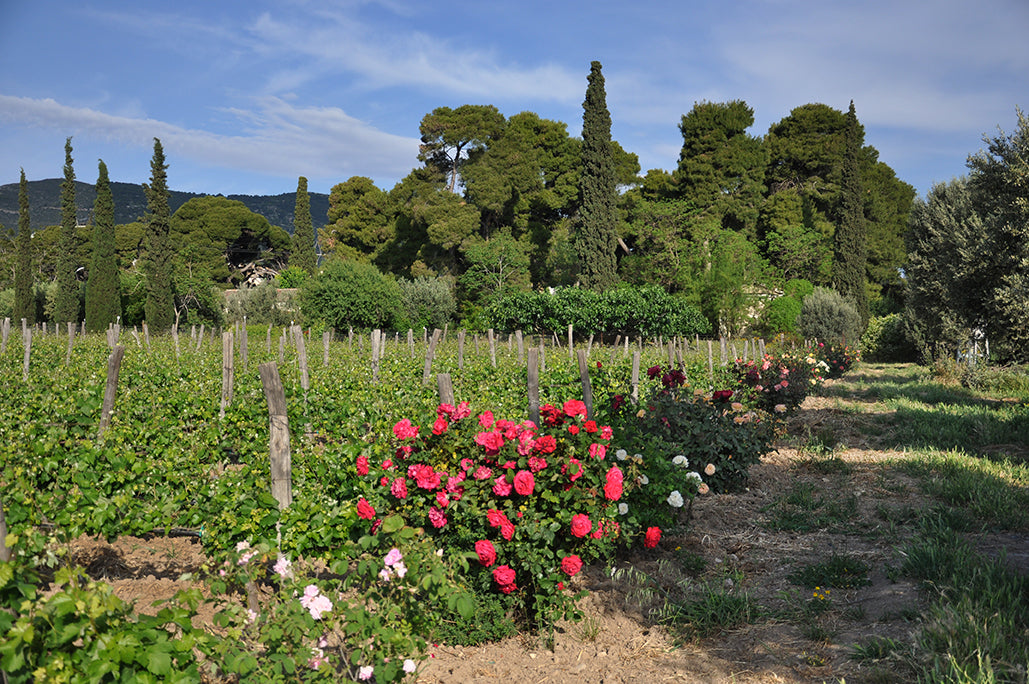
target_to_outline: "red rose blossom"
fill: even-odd
[[[357,474],[361,476],[368,475],[369,473],[369,462],[367,456],[358,456],[356,464],[357,470]]]
[[[516,573],[511,567],[505,564],[498,567],[492,573],[497,584],[502,586],[515,584]]]
[[[573,516],[571,523],[571,534],[576,537],[583,538],[589,534],[592,528],[592,524],[588,516],[584,514],[577,514]]]
[[[560,563],[561,569],[566,574],[571,577],[578,573],[582,567],[582,562],[579,556],[575,555],[570,555],[563,558]]]
[[[357,508],[358,516],[361,518],[370,520],[375,518],[375,511],[368,501],[362,497],[358,500]]]
[[[530,471],[522,470],[514,476],[514,488],[517,493],[522,496],[530,496],[533,492],[535,483],[533,475]]]
[[[474,547],[480,562],[484,567],[491,567],[496,561],[497,556],[495,548],[490,540],[482,540],[475,542]]]
[[[647,548],[655,548],[659,543],[661,536],[661,530],[657,527],[649,527],[646,532],[645,537],[644,546]]]

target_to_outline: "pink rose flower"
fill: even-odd
[[[522,496],[530,496],[533,492],[535,483],[533,475],[530,471],[522,470],[514,476],[514,488],[517,493]]]

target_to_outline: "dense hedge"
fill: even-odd
[[[710,332],[710,324],[697,308],[686,302],[682,297],[671,295],[658,286],[632,287],[625,286],[603,292],[577,288],[560,288],[552,292],[546,291],[514,293],[494,300],[488,310],[488,319],[495,329],[507,331],[521,330],[531,334],[561,333],[570,323],[578,335],[601,334],[639,336],[645,337],[706,334]]]

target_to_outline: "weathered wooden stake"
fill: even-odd
[[[638,350],[634,350],[632,359],[631,382],[631,400],[634,405],[638,404],[639,396],[640,368],[640,363],[641,355]]]
[[[490,349],[490,355],[492,367],[496,368],[497,365],[496,360],[496,341],[493,329],[491,328],[487,330]]]
[[[293,326],[293,331],[294,341],[299,359],[301,386],[305,393],[309,390],[310,384],[308,368],[308,363],[304,333],[301,326]]]
[[[327,330],[323,333],[323,366],[329,366],[329,354],[331,337],[332,335],[331,331]]]
[[[458,343],[458,369],[463,371],[464,358],[465,332],[463,329],[458,331],[457,337]]]
[[[709,375],[709,379],[713,382],[713,351],[712,340],[707,340],[708,354]]]
[[[269,446],[271,462],[271,492],[282,511],[292,503],[291,467],[290,438],[286,403],[284,391],[276,364],[269,362],[260,364],[259,371],[265,396],[268,406],[270,426],[269,435]]]
[[[583,393],[583,402],[585,403],[587,412],[587,419],[593,419],[593,400],[592,389],[589,375],[586,351],[579,349],[577,353],[578,362]]]
[[[540,423],[539,371],[539,350],[535,348],[528,349],[527,382],[528,418],[538,427]]]
[[[68,344],[66,354],[65,364],[66,366],[70,365],[71,356],[76,332],[76,324],[72,322],[68,322],[67,326],[68,332]]]
[[[442,332],[439,328],[433,330],[432,338],[429,341],[426,353],[423,372],[423,385],[428,383],[431,376],[431,368],[436,348],[441,336]]]
[[[371,339],[371,356],[372,382],[377,384],[379,377],[379,361],[380,357],[379,340],[379,329],[372,330]]]
[[[23,360],[23,381],[28,381],[30,364],[31,351],[32,331],[30,327],[23,332],[24,353]]]
[[[103,400],[101,410],[100,422],[98,428],[98,440],[102,437],[110,423],[116,397],[119,373],[125,349],[123,345],[116,345],[109,357],[107,375]]]
[[[222,333],[223,350],[222,377],[222,390],[220,410],[220,417],[224,419],[226,408],[231,404],[233,397],[234,373],[234,342],[232,329]]]
[[[414,338],[413,329],[409,328],[407,335],[407,339],[409,350],[410,356],[412,360],[415,358],[415,353]]]
[[[519,363],[523,363],[525,359],[525,352],[524,345],[523,334],[521,330],[515,330],[515,337],[517,345],[518,357]]]
[[[456,406],[452,382],[451,375],[447,373],[440,373],[437,377],[439,400],[441,404],[448,404],[452,406]]]

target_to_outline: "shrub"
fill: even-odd
[[[299,288],[307,281],[309,274],[305,269],[298,266],[290,266],[280,271],[276,278],[277,287],[285,289]]]
[[[866,360],[880,362],[908,362],[917,360],[917,351],[913,343],[908,336],[903,316],[897,312],[883,317],[874,317],[870,319],[868,326],[860,341],[863,356]]]
[[[240,289],[234,293],[226,293],[226,320],[230,322],[241,322],[245,319],[248,323],[281,326],[288,325],[294,318],[292,309],[287,302],[280,302],[280,293],[274,281],[269,281],[256,287]]]
[[[679,296],[671,295],[658,286],[629,287],[622,286],[601,293],[579,288],[559,288],[552,293],[547,291],[515,293],[493,300],[489,308],[489,318],[494,328],[507,331],[520,330],[535,334],[562,333],[570,324],[580,337],[595,334],[635,336],[647,337],[704,334],[710,332],[710,325],[698,309]]]
[[[814,286],[809,281],[802,279],[790,279],[784,287],[785,295],[800,301],[814,292]]]
[[[638,462],[642,472],[649,480],[649,487],[629,494],[630,515],[635,509],[643,517],[643,525],[667,523],[675,520],[678,507],[669,498],[674,490],[687,499],[711,489],[717,492],[742,490],[747,481],[749,467],[770,449],[773,426],[765,412],[750,410],[733,400],[734,392],[728,389],[712,392],[692,389],[682,371],[654,366],[646,372],[653,385],[640,402],[638,409],[616,399],[619,406],[618,428],[626,435],[624,442],[628,452],[640,452],[630,458]],[[622,449],[616,451],[616,457],[622,458]]]
[[[401,295],[396,281],[382,273],[373,265],[333,260],[325,265],[319,273],[305,282],[300,292],[301,308],[306,321],[317,322],[336,329],[365,328],[399,329],[400,325]]]
[[[443,278],[419,277],[412,281],[400,279],[397,284],[399,285],[403,310],[408,326],[416,329],[424,327],[431,331],[437,328],[441,329],[454,318],[458,309],[451,285]]]
[[[815,288],[813,292],[803,299],[798,326],[803,337],[825,341],[857,341],[861,333],[861,320],[855,306],[843,298],[838,292],[825,288]]]
[[[764,310],[763,321],[765,329],[772,334],[797,332],[797,320],[800,315],[802,305],[801,300],[790,296],[783,296],[772,300]]]
[[[818,356],[826,364],[825,377],[832,378],[837,378],[841,377],[860,361],[860,352],[855,349],[844,344],[831,342],[827,343],[819,342],[815,350]]]
[[[785,353],[777,357],[767,353],[762,359],[736,362],[735,371],[742,398],[763,410],[774,413],[784,413],[797,408],[809,394],[812,389],[820,384],[824,372],[829,370],[826,362],[817,358],[813,352],[802,356],[791,353]]]

